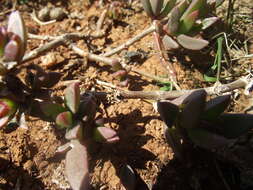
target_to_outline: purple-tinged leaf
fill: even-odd
[[[59,114],[66,111],[66,109],[61,105],[56,103],[48,102],[43,102],[39,104],[40,106],[41,111],[45,114],[45,116],[49,117],[54,120],[55,120],[58,115]]]
[[[165,35],[162,40],[164,46],[166,50],[176,49],[180,48],[179,47],[178,43],[169,36],[167,35]]]
[[[195,144],[203,148],[210,149],[215,149],[222,148],[236,141],[233,139],[228,139],[224,137],[217,134],[213,133],[201,128],[195,128],[193,129],[187,129],[188,135],[189,137],[194,143]]]
[[[73,147],[70,151],[67,152],[66,157],[66,164],[65,168],[67,177],[70,184],[73,190],[88,190],[90,187],[89,170],[88,161],[88,157],[87,148],[83,145],[77,140],[72,140],[71,143]]]
[[[128,165],[124,165],[120,170],[119,179],[120,177],[121,182],[125,188],[127,190],[135,190],[136,184],[136,178],[134,170]]]
[[[5,116],[9,116],[13,114],[17,111],[17,104],[13,101],[9,99],[3,98],[4,99],[0,99],[0,118]]]
[[[19,53],[19,45],[17,41],[13,40],[9,41],[6,45],[4,49],[4,61],[8,62],[15,61],[18,59]]]
[[[178,31],[179,24],[179,20],[181,15],[178,7],[175,7],[172,11],[169,19],[167,24],[165,25],[163,29],[169,34],[176,34]]]
[[[189,32],[192,28],[196,21],[199,15],[199,11],[197,10],[195,11],[194,11],[188,15],[183,19],[180,21],[179,28],[179,33],[181,34],[185,34]]]
[[[176,0],[165,0],[164,4],[163,8],[164,7],[161,12],[159,16],[158,15],[158,19],[162,19],[167,16],[174,6],[175,6]]]
[[[145,11],[149,17],[153,17],[154,15],[153,16],[153,11],[151,5],[150,0],[141,0],[141,2]]]
[[[65,93],[65,102],[67,106],[73,114],[77,113],[80,103],[80,91],[79,82],[76,82],[71,84],[66,88]]]
[[[9,18],[7,29],[7,31],[12,33],[18,36],[21,40],[19,56],[18,61],[21,60],[24,54],[26,49],[27,39],[27,34],[25,25],[23,20],[19,12],[20,11],[15,11],[13,12],[12,12]]]
[[[65,138],[69,140],[76,139],[82,140],[83,136],[83,126],[81,122],[79,122],[76,126],[72,128],[68,131],[66,132],[65,137]]]
[[[202,15],[202,12],[206,11],[205,8],[206,4],[206,0],[192,0],[192,2],[191,3],[182,16],[180,20],[182,21],[183,20],[189,15],[193,12],[197,10],[201,11],[200,12],[200,15]]]
[[[220,19],[217,17],[211,17],[209,18],[203,19],[201,23],[202,24],[202,28],[200,29],[204,30],[211,26],[213,24],[218,20]]]
[[[253,115],[251,114],[222,114],[219,118],[218,126],[220,127],[219,134],[220,134],[227,138],[236,138],[246,133],[253,128]]]
[[[77,117],[84,121],[93,121],[95,117],[97,110],[97,109],[99,106],[94,96],[90,94],[84,94],[82,96],[78,112]]]
[[[119,138],[117,134],[113,129],[105,127],[98,127],[94,129],[93,138],[96,142],[103,142],[110,143],[114,143],[120,140],[119,139]]]
[[[58,126],[61,128],[68,128],[72,127],[73,122],[72,119],[72,113],[68,111],[64,112],[63,112],[57,115],[56,120],[57,127]]]
[[[207,94],[205,90],[196,90],[198,91],[193,91],[191,94],[186,97],[180,107],[181,107],[182,111],[179,117],[179,121],[182,127],[187,128],[193,128],[197,127],[200,120],[201,113],[203,112],[205,106],[205,102],[206,96]]]
[[[157,109],[160,114],[160,115],[162,119],[166,124],[169,128],[173,125],[178,115],[179,111],[179,109],[177,105],[170,103],[172,102],[166,101],[161,101],[157,102]]]
[[[208,45],[209,43],[208,41],[201,39],[199,39],[187,36],[183,34],[177,37],[177,41],[178,41],[180,45],[187,49],[195,50],[199,50],[202,49]]]
[[[155,17],[158,16],[159,16],[160,13],[163,6],[163,4],[164,0],[150,0],[150,4],[151,4],[152,11]]]
[[[204,112],[202,114],[201,119],[207,120],[210,121],[216,120],[219,115],[223,113],[228,106],[230,102],[231,98],[231,96],[229,95],[225,95],[223,96],[219,96],[208,101],[206,104]]]

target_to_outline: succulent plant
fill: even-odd
[[[80,96],[79,82],[68,85],[64,93],[64,107],[63,105],[51,102],[52,103],[42,103],[40,107],[43,113],[48,117],[55,121],[58,127],[66,130],[65,138],[70,141],[70,142],[58,148],[58,152],[67,152],[66,157],[66,168],[65,168],[67,177],[71,186],[75,190],[88,189],[90,185],[89,181],[88,146],[90,140],[99,143],[114,143],[120,140],[117,134],[113,129],[105,127],[102,119],[97,119],[95,118],[98,106],[99,106],[97,101],[93,96],[89,94]]]
[[[2,26],[0,29],[0,74],[2,75],[6,73],[7,71],[11,69],[21,61],[26,49],[26,45],[27,37],[26,28],[23,20],[19,12],[15,11],[10,14],[8,23],[7,27]]]
[[[1,99],[0,100],[0,128],[6,125],[14,116],[17,110],[17,104],[13,101],[11,99],[3,98]]]
[[[203,30],[207,28],[217,21],[219,17],[210,16],[210,13],[218,6],[224,1],[222,0],[182,0],[178,1],[174,0],[142,0],[143,7],[149,17],[154,20],[159,20],[164,19],[166,16],[167,18],[166,22],[160,22],[160,27],[159,32],[162,37],[163,46],[167,49],[176,49],[180,47],[193,50],[199,50],[207,46],[209,42],[201,38],[200,33]]]
[[[158,111],[166,125],[165,130],[165,137],[178,157],[182,156],[182,142],[190,142],[200,147],[210,150],[227,147],[230,143],[235,142],[236,138],[244,134],[253,128],[253,115],[249,114],[227,113],[223,113],[230,103],[230,95],[219,96],[206,102],[206,92],[203,90],[198,90],[185,95],[171,101],[159,101],[157,104]]]

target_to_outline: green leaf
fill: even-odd
[[[181,34],[185,34],[189,32],[192,28],[196,21],[199,15],[199,11],[197,10],[195,11],[194,11],[188,15],[183,19],[180,21],[179,28],[179,33]]]
[[[64,94],[65,99],[65,103],[68,108],[69,108],[71,112],[75,114],[76,113],[77,113],[80,103],[80,93],[79,82],[77,82],[70,84],[66,89]]]
[[[204,73],[204,79],[208,82],[214,82],[219,81],[221,65],[222,53],[222,47],[223,37],[219,37],[217,40],[218,45],[217,52],[215,58],[214,64],[213,65],[210,69],[205,75]],[[211,75],[207,73],[213,73],[217,68],[217,72],[216,77],[212,77],[208,75]]]
[[[45,116],[49,117],[54,120],[56,119],[57,115],[61,113],[66,111],[66,107],[65,109],[62,105],[56,103],[48,102],[42,102],[44,103],[40,103],[40,106],[41,110],[45,115]]]
[[[203,148],[209,149],[213,149],[222,148],[228,145],[233,142],[235,141],[231,139],[228,139],[224,137],[208,131],[204,129],[200,128],[195,128],[193,129],[187,129],[188,134],[189,138],[193,141],[194,144]]]
[[[141,2],[145,11],[149,17],[153,17],[154,15],[153,16],[153,11],[151,5],[150,0],[141,0]]]
[[[151,4],[152,11],[155,17],[158,16],[159,16],[160,13],[163,6],[163,4],[164,0],[150,0],[150,4]]]
[[[231,99],[230,96],[231,95],[225,95],[223,96],[219,96],[208,101],[206,104],[205,110],[201,117],[201,118],[205,120],[212,121],[216,119],[217,119],[217,117],[225,111],[229,104]]]
[[[75,126],[67,131],[65,135],[65,138],[69,140],[77,139],[82,140],[83,138],[83,126],[81,122],[78,122]]]
[[[216,82],[217,80],[217,78],[215,77],[211,77],[206,74],[204,74],[204,80],[207,82]]]
[[[209,43],[208,41],[201,39],[199,39],[187,36],[183,34],[182,34],[178,36],[177,39],[180,45],[182,45],[184,48],[194,50],[198,50],[202,49],[208,45]]]
[[[175,6],[176,0],[165,0],[164,5],[164,7],[161,12],[159,16],[158,15],[158,19],[161,19],[167,16],[174,6]]]
[[[57,127],[58,126],[61,128],[71,128],[73,123],[72,118],[72,113],[68,111],[64,112],[63,112],[57,115],[56,120]]]
[[[253,128],[253,115],[249,114],[223,114],[219,117],[219,121],[218,124],[220,127],[220,134],[227,138],[236,138],[246,133]]]
[[[157,109],[162,119],[166,124],[168,127],[172,127],[172,126],[174,123],[178,115],[179,111],[179,107],[176,105],[168,101],[158,101],[157,104]]]
[[[197,10],[201,11],[202,12],[207,11],[202,9],[204,9],[206,4],[206,0],[193,0],[182,16],[180,20],[181,21],[183,20],[189,15],[193,12]],[[202,14],[203,13],[199,14],[202,15]]]

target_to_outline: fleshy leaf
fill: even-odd
[[[0,99],[0,127],[2,127],[7,124],[10,119],[11,121],[12,116],[16,113],[17,109],[17,106],[15,102],[9,99],[7,99],[3,98],[5,99]]]
[[[60,104],[49,102],[42,102],[44,103],[40,103],[40,107],[42,112],[48,117],[49,117],[54,120],[56,119],[57,115],[61,113],[66,111],[66,109],[62,106]]]
[[[8,62],[9,61],[13,61],[17,60],[19,52],[19,45],[17,41],[13,40],[12,40],[10,41],[6,44],[6,45],[4,49],[4,60]]]
[[[178,115],[179,111],[179,110],[178,106],[175,105],[167,101],[159,101],[158,103],[157,101],[157,106],[158,112],[159,112],[161,117],[168,127],[172,127],[172,126],[174,123]]]
[[[202,9],[204,9],[206,4],[206,0],[192,0],[192,2],[191,3],[182,16],[180,20],[182,21],[183,20],[189,15],[193,12],[197,10],[202,11],[202,12],[207,11]]]
[[[164,46],[166,50],[174,49],[178,49],[179,47],[178,43],[169,36],[167,35],[165,35],[162,40]]]
[[[65,168],[67,177],[70,184],[73,190],[85,190],[89,189],[90,186],[89,181],[89,176],[88,161],[88,157],[87,148],[78,141],[76,140],[72,140],[71,143],[74,147],[69,151],[67,152],[66,157],[66,164]]]
[[[96,100],[93,96],[94,95],[88,94],[83,94],[82,97],[78,112],[78,114],[77,115],[80,120],[84,120],[85,118],[85,121],[93,121],[97,111],[98,106]]]
[[[167,16],[174,6],[176,2],[176,0],[165,0],[164,5],[164,7],[161,12],[158,18],[159,19],[161,19]]]
[[[194,91],[186,97],[180,107],[181,107],[182,111],[179,117],[179,121],[182,127],[187,128],[195,128],[199,122],[202,111],[203,112],[205,105],[206,94],[205,90],[197,90],[195,91]]]
[[[153,17],[153,11],[151,5],[150,0],[141,0],[141,2],[145,11],[149,17]]]
[[[163,4],[164,0],[149,0],[151,5],[152,11],[154,15],[154,16],[158,16],[160,13],[163,6]]]
[[[223,96],[219,96],[210,100],[206,103],[206,106],[204,112],[201,117],[202,119],[210,121],[217,119],[218,116],[223,113],[228,106],[230,102],[230,95],[225,95]]]
[[[1,27],[0,28],[0,56],[1,58],[4,54],[4,47],[6,43],[7,39],[6,41],[6,33],[5,28]]]
[[[70,110],[73,114],[77,113],[79,107],[80,101],[80,91],[79,84],[80,83],[76,82],[71,84],[66,88],[65,93],[65,102],[67,106]]]
[[[220,127],[220,134],[226,137],[227,138],[236,138],[246,133],[253,128],[253,115],[249,114],[223,114],[219,117],[219,121],[218,123]]]
[[[216,22],[219,18],[217,17],[212,17],[208,18],[203,19],[202,23],[201,21],[202,27],[201,29],[204,30],[206,29]]]
[[[181,21],[179,27],[179,33],[181,34],[185,34],[191,30],[197,19],[199,15],[199,11],[197,10],[195,11],[194,11],[188,15],[183,19]]]
[[[66,139],[70,140],[75,139],[79,139],[80,141],[83,137],[83,133],[82,135],[83,132],[82,127],[83,127],[81,122],[79,123],[74,127],[68,131],[66,132],[65,137]]]
[[[0,117],[8,116],[14,114],[17,110],[17,104],[13,101],[9,99],[3,98],[4,99],[0,99]]]
[[[72,113],[68,111],[64,112],[63,112],[57,115],[56,119],[56,123],[59,127],[64,128],[68,128],[72,127],[72,122],[73,124],[72,117]]]
[[[176,34],[178,31],[179,24],[179,20],[181,15],[178,7],[175,7],[172,11],[169,19],[167,25],[166,24],[164,29],[167,33],[172,34]]]
[[[120,140],[119,139],[119,138],[117,134],[113,129],[105,127],[98,127],[94,129],[93,138],[96,142],[103,142],[110,143],[114,143]]]
[[[233,139],[228,139],[224,137],[208,131],[204,129],[199,128],[195,128],[193,129],[187,129],[188,135],[191,140],[197,145],[203,148],[209,149],[213,149],[222,148],[232,143],[236,141]]]
[[[136,182],[136,177],[133,169],[128,165],[124,165],[120,170],[119,179],[120,177],[121,182],[125,188],[127,190],[135,190]]]
[[[24,55],[26,49],[27,39],[27,34],[25,25],[23,20],[19,12],[20,11],[16,11],[12,12],[9,18],[7,29],[7,31],[17,35],[21,40],[19,56],[18,61],[21,60]]]
[[[198,50],[202,49],[208,45],[209,43],[208,41],[201,39],[199,39],[187,36],[183,34],[177,37],[177,42],[178,40],[179,44],[183,46],[184,48],[194,50]]]

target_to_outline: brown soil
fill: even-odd
[[[147,101],[137,99],[120,101],[112,103],[106,107],[109,116],[106,120],[108,125],[118,131],[121,141],[113,146],[96,146],[90,153],[90,172],[93,189],[123,189],[116,171],[124,164],[129,164],[136,172],[139,177],[137,185],[138,189],[168,189],[180,190],[197,189],[224,189],[222,183],[213,168],[208,167],[209,162],[205,154],[194,152],[196,159],[199,159],[201,164],[195,165],[185,159],[185,165],[173,158],[173,153],[163,137],[163,123],[158,115],[154,110],[152,104]],[[37,118],[28,117],[28,130],[20,128],[15,129],[5,128],[0,130],[0,189],[5,190],[14,189],[31,190],[48,189],[52,190],[69,189],[69,186],[64,176],[64,159],[54,157],[56,148],[65,142],[64,132],[56,128],[54,124],[42,121]],[[79,1],[75,0],[65,1],[33,1],[27,0],[26,4],[16,6],[23,14],[29,32],[34,34],[55,36],[70,32],[79,32],[86,31],[89,26],[92,30],[103,9],[96,7],[95,2],[91,6],[87,5],[89,1]],[[82,78],[86,81],[81,84],[83,88],[89,90],[93,88],[98,91],[108,91],[104,87],[93,83],[97,79],[116,84],[118,82],[111,77],[112,72],[109,67],[99,63],[87,62],[65,47],[59,47],[46,55],[30,62],[26,66],[32,63],[38,64],[47,69],[63,73],[62,81]],[[104,38],[93,41],[90,50],[95,52],[106,51],[121,44],[149,26],[150,21],[142,10],[140,4],[134,1],[135,6],[122,8],[121,16],[119,20],[106,19],[105,24],[109,34]],[[208,56],[205,52],[195,53],[183,51],[171,54],[173,64],[177,70],[180,87],[184,89],[189,89],[213,85],[203,81],[203,73],[213,61],[213,51]],[[236,21],[234,35],[229,39],[235,39],[240,46],[236,53],[232,47],[230,54],[233,58],[243,53],[243,43],[246,39],[250,39],[252,44],[249,49],[252,53],[253,26],[252,28],[253,17],[252,13],[253,7],[249,0],[238,1],[235,7]],[[147,53],[148,57],[143,63],[139,63],[133,66],[151,74],[163,75],[164,71],[159,62],[158,56],[153,43],[152,34],[144,38],[129,48],[129,51],[141,50]],[[29,16],[34,9],[37,13],[43,6],[54,6],[61,7],[69,13],[67,18],[49,25],[39,25]],[[243,75],[252,63],[252,59],[239,59],[223,66],[230,76],[228,82]],[[129,90],[158,90],[160,86],[150,80],[131,73]],[[248,99],[240,90],[229,111],[240,112],[252,105],[252,99]],[[253,135],[249,136],[237,146],[238,154],[248,154],[243,157],[252,157]],[[28,51],[46,43],[40,40],[30,39],[28,43]],[[253,177],[253,169],[247,161],[245,161],[247,171],[245,175],[248,179]],[[4,3],[0,5],[2,12],[10,10],[12,2],[3,1]],[[70,13],[76,13],[82,15],[79,19],[70,17]],[[53,90],[58,95],[62,94],[62,86]],[[55,57],[51,64],[44,61],[49,57]],[[77,45],[87,51],[87,46],[81,42]],[[7,14],[1,14],[0,20],[4,22]],[[215,42],[211,42],[210,47],[214,47]],[[224,15],[224,8],[219,11]],[[247,20],[242,18],[242,15],[247,16]],[[238,151],[244,149],[248,150],[243,152]]]

